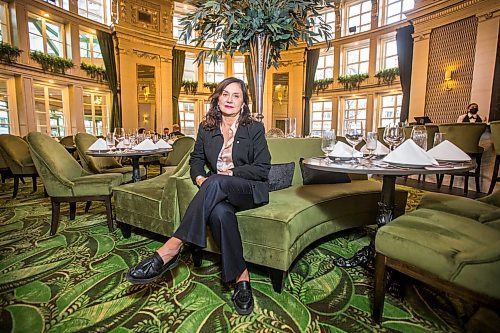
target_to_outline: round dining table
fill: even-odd
[[[359,159],[355,161],[347,161],[333,160],[323,157],[314,157],[303,160],[303,163],[310,168],[324,171],[357,174],[373,174],[382,176],[382,188],[376,220],[377,228],[389,223],[393,218],[396,187],[396,178],[399,176],[416,175],[437,174],[450,174],[461,173],[475,168],[475,162],[456,162],[444,161],[435,166],[424,166],[399,164],[397,165],[384,162],[381,160],[373,160]],[[373,259],[375,253],[374,246],[374,241],[360,250],[352,257],[347,259],[342,257],[334,260],[334,264],[340,267],[353,267],[364,264]]]
[[[132,177],[133,182],[139,182],[141,179],[139,163],[139,160],[141,157],[155,155],[164,155],[172,151],[172,148],[159,148],[161,149],[147,150],[136,150],[132,149],[120,150],[119,149],[113,150],[89,150],[86,152],[89,156],[98,157],[127,157],[131,159],[132,163],[133,172]]]

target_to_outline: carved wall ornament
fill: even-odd
[[[133,54],[140,58],[146,59],[149,60],[160,60],[160,56],[158,54],[154,54],[142,51],[137,50],[133,50]]]
[[[131,8],[132,10],[132,14],[131,21],[132,25],[145,29],[150,30],[159,31],[159,18],[160,8],[149,7],[151,5],[155,5],[145,2],[142,4],[144,5],[132,4]]]

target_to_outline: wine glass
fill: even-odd
[[[329,155],[334,148],[336,141],[336,133],[335,129],[331,129],[323,132],[322,139],[321,148],[325,155],[328,162]]]
[[[435,133],[434,136],[433,147],[437,146],[438,145],[442,142],[446,140],[445,137],[445,133]]]
[[[369,154],[367,159],[371,162],[372,156],[374,151],[376,150],[378,141],[378,133],[376,132],[368,132],[366,135],[366,150],[367,150]]]
[[[115,147],[115,137],[113,133],[109,132],[106,136],[106,143],[109,150],[113,151]]]
[[[352,147],[352,156],[351,160],[353,164],[355,161],[354,152],[355,154],[355,148],[363,139],[364,135],[363,122],[358,120],[349,120],[351,121],[347,121],[345,126],[344,133],[345,138],[347,141]]]
[[[414,142],[420,147],[424,150],[427,150],[427,130],[425,126],[426,125],[414,125],[411,132],[411,137]]]
[[[384,130],[384,138],[383,136],[384,141],[388,144],[391,151],[393,150],[403,142],[405,138],[404,135],[404,128],[400,125],[402,124],[395,123],[391,123],[386,126]]]

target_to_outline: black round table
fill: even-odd
[[[153,155],[164,155],[172,151],[172,148],[161,148],[163,149],[147,150],[136,150],[132,149],[122,150],[100,150],[102,151],[91,150],[87,151],[87,155],[95,157],[129,157],[132,161],[133,173],[132,178],[133,182],[139,182],[141,179],[139,164],[139,160],[141,157]]]
[[[361,160],[361,163],[349,163],[338,161],[332,161],[323,157],[306,158],[303,162],[310,168],[326,171],[356,174],[373,174],[382,175],[382,185],[381,198],[378,204],[378,209],[376,223],[378,228],[388,223],[392,220],[393,216],[397,176],[436,174],[448,173],[447,174],[461,173],[475,168],[474,162],[460,162],[456,163],[450,162],[443,162],[438,166],[419,167],[398,165],[397,166],[378,160],[373,161]],[[341,258],[334,260],[335,265],[342,267],[353,267],[366,263],[374,257],[374,244],[372,240],[371,244],[366,246],[349,259]]]

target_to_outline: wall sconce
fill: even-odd
[[[142,89],[145,101],[148,101],[148,99],[150,92],[149,86],[143,86]]]
[[[449,91],[450,90],[452,90],[451,84],[452,76],[452,71],[450,70],[446,70],[445,73],[445,89]]]

